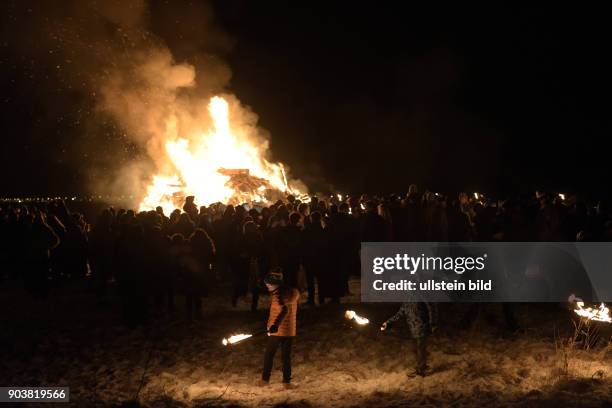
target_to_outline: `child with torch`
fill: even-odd
[[[382,331],[386,330],[391,324],[403,317],[405,320],[415,342],[416,369],[408,376],[412,377],[421,376],[426,376],[428,368],[427,363],[427,337],[433,333],[436,329],[437,321],[437,304],[426,302],[411,302],[409,303],[403,303],[398,312],[383,323],[380,329]]]
[[[283,365],[283,385],[287,390],[296,387],[291,382],[291,348],[293,339],[296,335],[296,322],[298,303],[300,293],[298,289],[287,285],[283,282],[283,276],[281,272],[275,271],[268,274],[264,279],[267,288],[271,295],[271,302],[269,316],[267,324],[268,334],[268,340],[264,356],[264,360],[262,376],[259,385],[263,386],[269,384],[272,368],[274,356],[280,345]]]

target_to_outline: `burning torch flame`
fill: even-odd
[[[343,198],[342,194],[339,194],[338,192],[337,197],[339,201],[342,201],[342,196]]]
[[[561,200],[565,200],[566,198],[564,193],[559,193],[558,195]]]
[[[248,338],[252,337],[252,334],[235,334],[237,335],[233,335],[228,338],[223,338],[222,343],[224,346],[231,345],[235,344]]]
[[[603,302],[598,309],[592,308],[590,307],[584,308],[584,302],[580,300],[576,300],[576,306],[577,308],[573,310],[576,314],[589,320],[597,321],[602,322],[612,323],[612,318],[610,315],[609,310]]]
[[[475,192],[474,191],[474,196],[476,200],[479,200],[479,193]]]
[[[364,204],[362,203],[361,202],[360,206],[362,210],[366,210],[366,208]]]
[[[345,318],[353,321],[360,325],[365,325],[369,324],[369,319],[360,316],[356,314],[356,312],[351,310],[347,310],[345,313]]]

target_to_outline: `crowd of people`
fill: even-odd
[[[232,205],[215,204],[198,207],[193,197],[187,197],[183,207],[165,215],[161,207],[151,211],[136,212],[132,210],[106,208],[90,223],[83,214],[73,211],[61,200],[35,204],[11,202],[0,203],[0,262],[3,266],[1,279],[21,279],[29,293],[45,297],[52,282],[85,279],[103,301],[108,301],[109,288],[115,288],[122,302],[126,323],[137,324],[156,314],[175,311],[175,295],[185,296],[185,308],[188,319],[201,319],[202,298],[227,282],[231,284],[230,302],[235,305],[243,296],[250,300],[253,311],[257,309],[263,277],[271,270],[280,269],[289,285],[302,288],[310,305],[336,302],[349,293],[348,281],[351,275],[359,275],[359,242],[396,241],[449,241],[453,242],[526,241],[608,241],[612,239],[612,216],[603,200],[593,205],[579,199],[538,192],[505,200],[489,200],[481,194],[459,194],[455,197],[419,190],[412,184],[407,194],[383,196],[341,196],[311,197],[303,201],[291,196],[268,206]]]

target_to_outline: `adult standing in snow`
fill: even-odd
[[[437,306],[435,303],[423,302],[408,302],[402,304],[398,312],[381,325],[381,331],[385,330],[393,323],[403,317],[415,341],[415,347],[416,367],[414,371],[408,375],[411,377],[422,376],[426,376],[429,368],[427,364],[427,337],[435,331],[437,323]]]

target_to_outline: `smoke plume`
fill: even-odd
[[[97,194],[142,198],[147,181],[157,172],[172,172],[165,150],[165,142],[181,137],[189,140],[211,126],[206,106],[211,96],[222,93],[229,102],[232,118],[262,154],[266,157],[268,145],[266,133],[257,127],[257,116],[247,107],[241,106],[238,99],[227,94],[231,71],[221,58],[232,49],[232,40],[215,25],[213,10],[206,4],[185,6],[178,3],[150,5],[143,0],[76,1],[62,2],[61,8],[50,4],[14,5],[13,14],[21,16],[20,27],[30,36],[20,36],[11,47],[42,63],[62,88],[70,90],[76,97],[82,117],[77,123],[80,131],[70,143],[81,152],[73,165],[86,169],[86,189]],[[49,99],[48,104],[51,110],[55,101]]]

